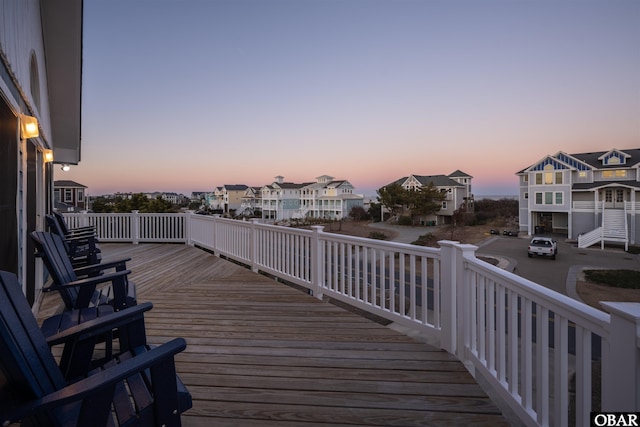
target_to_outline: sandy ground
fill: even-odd
[[[398,241],[406,243],[411,243],[421,235],[430,233],[434,236],[430,241],[430,246],[437,246],[437,240],[455,240],[464,243],[477,244],[490,236],[491,225],[457,228],[452,234],[450,228],[445,226],[431,227],[386,227],[382,224],[378,223],[373,224],[369,222],[346,221],[342,223],[336,223],[325,226],[325,231],[329,232],[369,238],[372,232],[383,232],[389,241]],[[626,289],[610,287],[587,282],[581,273],[576,284],[576,289],[579,296],[585,303],[601,310],[604,308],[600,306],[599,301],[613,301],[640,302],[640,289]]]

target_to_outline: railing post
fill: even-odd
[[[446,240],[437,242],[441,248],[440,262],[441,266],[441,328],[440,347],[450,353],[456,355],[463,360],[464,339],[467,334],[465,328],[469,326],[468,311],[466,305],[465,269],[464,264],[465,259],[475,257],[476,246]]]
[[[221,218],[221,214],[214,214],[213,217],[213,228],[214,232],[213,237],[213,243],[212,241],[214,255],[220,257],[220,253],[218,241],[219,239],[218,227],[219,221],[217,221]]]
[[[601,304],[610,314],[609,347],[603,352],[602,369],[602,411],[615,411],[636,412],[640,411],[640,352],[638,348],[638,337],[640,330],[640,304],[625,302],[601,302]]]
[[[320,233],[322,233],[324,228],[323,226],[312,226],[311,228],[313,232],[310,251],[311,267],[312,289],[314,289],[314,295],[319,299],[323,299],[322,268],[323,263],[322,250],[322,245],[320,239]]]
[[[79,227],[87,227],[91,224],[89,224],[88,213],[85,209],[83,212],[82,210],[80,217],[80,222]]]
[[[440,341],[440,347],[452,354],[456,353],[457,334],[456,315],[456,303],[455,299],[456,289],[456,252],[454,246],[456,242],[450,241],[439,241],[440,249],[441,290],[441,317],[440,324],[441,328]]]
[[[192,241],[191,234],[191,227],[193,215],[196,213],[192,210],[188,210],[186,215],[185,218],[184,228],[185,243],[189,246],[194,246]]]
[[[251,224],[250,231],[250,254],[251,260],[250,264],[252,272],[258,272],[258,258],[259,250],[258,241],[259,243],[258,235],[258,231],[257,224],[259,223],[259,219],[253,218],[249,220]]]
[[[140,221],[139,210],[132,210],[131,213],[132,213],[131,226],[131,233],[132,243],[134,244],[138,244],[139,242],[140,228]]]

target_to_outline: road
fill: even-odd
[[[585,249],[578,249],[575,243],[566,243],[563,236],[548,236],[557,238],[558,246],[558,255],[556,260],[536,257],[528,258],[527,249],[530,237],[517,237],[493,236],[478,244],[477,255],[485,255],[498,257],[509,261],[508,269],[518,275],[562,294],[573,296],[570,291],[571,285],[575,285],[575,276],[583,267],[610,268],[621,269],[640,270],[640,256],[627,253],[620,249],[605,247],[604,251],[598,245]],[[404,243],[410,243],[429,230],[424,227],[410,227],[391,225],[384,223],[373,223],[370,227],[382,229],[392,230],[399,234],[392,240]]]
[[[538,257],[528,258],[527,249],[530,238],[518,237],[504,237],[500,236],[488,239],[479,245],[477,255],[492,255],[505,258],[510,261],[510,266],[514,273],[553,290],[566,295],[568,279],[575,280],[568,275],[584,267],[593,267],[640,270],[640,258],[636,255],[627,253],[620,249],[606,247],[603,251],[598,245],[585,249],[578,249],[575,243],[566,243],[563,237],[557,237],[558,247],[558,255],[555,260]]]

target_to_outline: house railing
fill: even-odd
[[[474,375],[481,375],[496,395],[500,396],[526,425],[589,425],[590,411],[640,411],[640,303],[604,303],[608,314],[482,261],[475,256],[476,246],[441,240],[439,249],[326,233],[320,225],[307,230],[190,214],[64,214],[71,226],[95,224],[102,241],[160,242],[177,241],[201,247],[283,280],[302,287],[318,298],[329,297],[390,320],[416,332],[418,336],[458,357]]]

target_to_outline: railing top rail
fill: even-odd
[[[344,243],[356,243],[362,245],[362,246],[375,247],[382,249],[396,250],[400,252],[408,254],[423,255],[427,254],[433,256],[439,256],[440,250],[436,248],[414,245],[406,243],[392,242],[361,237],[338,234],[336,233],[326,232],[322,234],[321,239]]]

